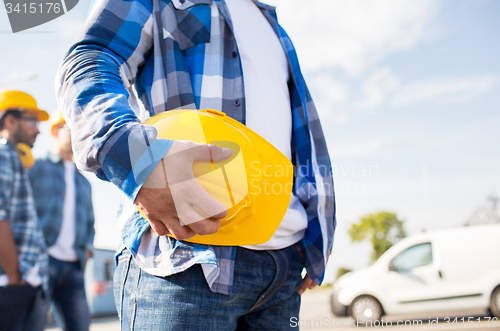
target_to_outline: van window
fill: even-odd
[[[395,271],[408,271],[414,268],[418,267],[432,264],[432,248],[431,243],[423,243],[408,248],[395,257],[392,261]]]
[[[114,261],[111,259],[106,259],[104,262],[104,268],[105,278],[104,276],[105,281],[112,281],[113,279],[114,272],[115,266]]]

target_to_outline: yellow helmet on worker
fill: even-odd
[[[289,205],[293,186],[293,167],[289,159],[270,143],[246,126],[219,111],[209,109],[205,110],[172,110],[153,116],[143,123],[156,127],[158,133],[157,139],[188,140],[198,143],[214,145],[232,150],[232,156],[228,159],[218,162],[195,162],[192,167],[195,178],[206,191],[228,209],[228,215],[222,219],[219,230],[214,234],[201,236],[197,235],[187,241],[204,244],[221,245],[252,245],[264,243],[271,239],[284,217]]]
[[[5,90],[0,92],[0,119],[8,110],[14,110],[30,112],[37,117],[39,121],[45,121],[49,119],[49,116],[47,112],[38,108],[36,100],[30,95],[24,92],[15,90]]]
[[[52,112],[49,119],[50,131],[52,135],[55,135],[55,129],[60,126],[66,124],[66,122],[63,116],[61,111],[58,109],[57,109],[53,112]]]
[[[5,90],[0,92],[0,120],[9,110],[14,110],[22,112],[28,112],[33,115],[36,116],[39,121],[44,121],[48,120],[49,116],[47,112],[38,108],[36,100],[30,95],[24,92],[15,90]],[[21,162],[24,168],[29,169],[34,165],[35,161],[31,152],[31,147],[24,143],[17,143],[14,147],[17,152]]]

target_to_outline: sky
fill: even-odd
[[[368,266],[370,250],[369,243],[351,243],[346,231],[364,215],[384,210],[395,212],[404,222],[408,234],[460,226],[467,220],[476,208],[484,203],[488,195],[500,195],[500,37],[500,1],[487,0],[269,0],[264,2],[277,6],[278,19],[292,39],[297,50],[303,73],[319,112],[330,153],[334,174],[338,222],[333,252],[328,265],[326,280],[333,281],[338,267],[357,269]],[[0,39],[3,46],[0,55],[0,89],[9,88],[24,90],[35,96],[40,106],[50,112],[57,107],[54,92],[54,77],[61,59],[82,27],[89,9],[90,1],[81,0],[74,9],[53,21],[27,31],[12,34],[4,8],[0,8]],[[97,234],[96,247],[115,248],[119,239],[114,221],[120,195],[117,189],[88,175],[93,187]],[[53,146],[47,126],[43,124],[34,151],[34,155],[42,155]]]

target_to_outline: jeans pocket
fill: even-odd
[[[132,256],[128,249],[124,249],[121,254],[118,258],[118,264],[115,270],[113,280],[113,291],[115,304],[120,320],[122,319],[123,297],[125,284],[130,266]]]
[[[299,243],[294,244],[294,246],[298,254],[297,254],[301,259],[305,264],[305,262],[306,260],[304,247],[301,241],[297,242]]]

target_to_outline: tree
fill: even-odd
[[[500,223],[500,215],[497,211],[497,209],[499,198],[493,195],[488,196],[484,205],[477,207],[471,215],[464,224],[466,226],[472,225],[489,224]]]
[[[345,274],[351,272],[352,270],[347,268],[341,267],[337,270],[337,279],[344,275]]]
[[[359,223],[352,225],[348,232],[352,242],[360,242],[366,239],[370,241],[373,247],[373,251],[371,255],[371,261],[374,262],[388,249],[398,241],[407,236],[403,227],[404,221],[398,219],[395,213],[383,211],[373,214],[368,214],[362,217]]]

